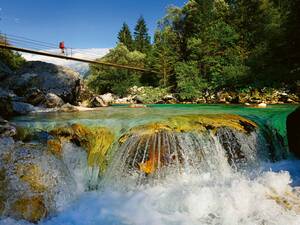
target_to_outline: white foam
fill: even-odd
[[[163,182],[154,186],[143,186],[138,189],[125,192],[107,189],[100,192],[86,192],[75,202],[56,216],[40,223],[44,225],[101,225],[118,224],[147,225],[194,225],[198,224],[243,225],[258,225],[262,224],[269,225],[281,225],[285,224],[294,225],[300,224],[300,216],[293,211],[284,209],[268,196],[271,190],[279,194],[287,190],[291,190],[290,183],[290,175],[286,172],[265,172],[253,179],[237,173],[233,173],[225,179],[218,179],[212,174],[190,175],[184,174],[175,178],[170,177]],[[24,222],[18,222],[11,219],[7,219],[0,222],[1,225],[7,224],[12,225],[28,225]]]

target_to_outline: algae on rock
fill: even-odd
[[[101,127],[97,127],[91,128],[78,124],[74,124],[68,127],[56,128],[49,133],[54,136],[56,139],[48,141],[48,146],[51,152],[52,152],[56,155],[59,155],[61,151],[62,143],[67,142],[71,142],[83,148],[87,151],[88,157],[87,161],[90,167],[99,167],[100,172],[104,172],[107,165],[107,160],[106,156],[112,145],[114,140],[114,136],[112,132],[110,132],[108,128]]]

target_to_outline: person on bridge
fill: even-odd
[[[65,46],[64,41],[62,41],[59,43],[59,47],[61,50],[63,55],[65,52]]]

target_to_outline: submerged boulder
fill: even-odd
[[[296,156],[300,158],[300,116],[300,107],[298,107],[295,111],[290,114],[287,119],[287,134],[289,146],[290,151],[294,153]]]

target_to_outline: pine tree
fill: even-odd
[[[150,37],[148,33],[148,29],[145,21],[143,17],[141,16],[138,20],[135,28],[134,35],[134,49],[143,53],[145,53],[150,49],[151,45],[150,41]]]
[[[118,37],[119,43],[123,43],[128,49],[128,50],[132,51],[133,49],[133,41],[131,33],[129,26],[125,23],[123,23],[123,25],[121,29],[118,34]]]

